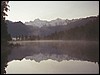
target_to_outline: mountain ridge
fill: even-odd
[[[70,20],[66,19],[64,22],[66,22],[66,25],[65,23],[63,24],[59,24],[59,21],[57,25],[50,25],[46,24],[48,25],[44,24],[49,22],[47,21],[43,21],[42,24],[43,24],[45,25],[40,25],[41,27],[33,25],[26,25],[20,21],[18,22],[7,21],[8,31],[11,35],[13,37],[15,37],[21,35],[27,36],[31,35],[29,36],[35,35],[33,36],[38,36],[42,37],[50,35],[56,32],[59,33],[57,32],[69,30],[76,27],[80,27],[86,25],[86,23],[90,22],[88,21],[93,21],[98,17],[96,16],[91,16],[86,18],[74,19]],[[38,21],[40,21],[42,20],[36,19],[35,22]],[[58,18],[57,21],[62,20]],[[54,21],[55,23],[55,20],[51,20]],[[39,23],[41,24],[40,22]]]

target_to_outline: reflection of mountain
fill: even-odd
[[[79,60],[83,60],[97,62],[99,61],[99,43],[94,41],[67,41],[63,42],[24,42],[20,44],[23,45],[18,47],[12,48],[12,51],[8,58],[8,61],[17,60],[22,60],[24,58],[28,59],[35,60],[38,62],[42,61],[43,60],[51,59],[59,61],[66,60],[75,59]]]
[[[32,56],[26,56],[25,59],[36,60],[34,61],[39,62],[43,60],[47,60],[50,59],[55,60],[60,62],[60,61],[73,59],[73,60],[78,58],[72,58],[69,56],[65,54],[64,56],[63,54],[61,55],[54,54],[48,55],[50,54],[46,54],[38,53],[40,54],[35,54]]]

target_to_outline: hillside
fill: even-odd
[[[58,18],[59,19],[53,20],[50,22],[52,23],[52,21],[53,21],[56,22],[54,21],[58,22],[57,25],[54,25],[55,23],[54,24],[50,25],[46,25],[45,22],[46,22],[48,21],[43,22],[45,21],[42,22],[42,20],[36,19],[35,22],[37,24],[40,24],[41,27],[34,25],[26,25],[20,21],[19,22],[15,22],[7,21],[8,31],[11,35],[13,37],[20,36],[24,35],[22,36],[39,36],[41,39],[41,37],[45,37],[45,39],[91,39],[89,38],[93,39],[96,38],[94,39],[98,39],[99,29],[99,17],[93,16],[90,17],[77,19],[68,20],[67,18],[65,21]],[[64,24],[60,24],[61,20],[62,21],[66,22],[66,25],[64,25],[65,23]],[[42,25],[43,23],[45,24],[43,25]],[[36,22],[37,20],[37,23]]]
[[[60,39],[75,40],[99,40],[99,16],[97,17],[92,17],[86,18],[82,20],[79,20],[73,23],[72,22],[73,26],[71,29],[62,31],[57,33],[57,32],[54,33],[49,36],[45,37],[48,39]],[[68,26],[69,26],[72,24],[70,23]]]

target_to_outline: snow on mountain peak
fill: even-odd
[[[31,25],[40,27],[45,26],[52,26],[63,25],[67,25],[67,22],[68,24],[70,20],[66,21],[67,20],[63,20],[59,18],[58,18],[54,20],[48,21],[44,20],[40,20],[38,17],[37,19],[33,20],[35,21],[25,22],[26,25]]]

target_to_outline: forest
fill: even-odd
[[[33,34],[29,35],[27,33],[29,32],[26,33],[27,32],[23,29],[25,33],[24,32],[24,34],[19,32],[15,32],[16,36],[15,35],[16,40],[21,40],[19,41],[28,40],[87,40],[91,41],[89,40],[94,41],[98,41],[99,39],[99,14],[97,17],[93,17],[85,18],[81,20],[76,21],[68,24],[69,25],[63,25],[62,28],[63,26],[62,30],[57,31],[57,29],[56,28],[60,29],[61,25],[58,26],[47,27],[45,28],[49,28],[45,30],[44,33],[47,32],[48,32],[48,29],[52,28],[51,29],[53,32],[54,33],[48,33],[48,35],[44,35],[43,33],[42,37],[41,35],[31,35]],[[53,27],[56,29],[55,31],[52,30],[53,29]],[[31,30],[30,33],[33,33]],[[12,30],[11,33],[12,35]],[[13,33],[14,35],[14,30]],[[23,26],[24,28],[24,25]]]
[[[57,32],[54,33],[49,36],[47,36],[47,39],[55,39],[60,40],[58,39],[67,40],[97,40],[98,42],[99,38],[99,15],[97,18],[91,21],[88,21],[84,26],[80,26],[78,27],[72,28],[69,30],[68,30]]]

